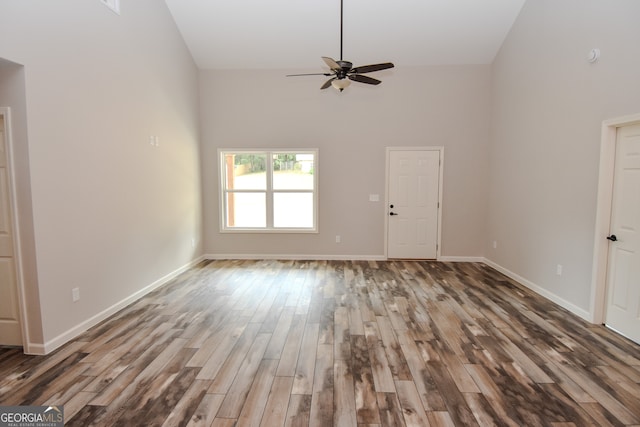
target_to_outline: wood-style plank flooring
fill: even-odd
[[[64,405],[66,426],[418,426],[601,426],[640,425],[640,347],[600,326],[588,324],[548,301],[519,286],[484,264],[405,261],[235,261],[205,261],[46,357],[24,356],[18,349],[0,349],[0,405]]]

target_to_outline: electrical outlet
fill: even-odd
[[[563,271],[563,266],[559,264],[558,263],[556,270],[556,274],[559,276],[561,276]]]
[[[196,244],[196,242],[195,238],[192,238],[191,240],[191,244],[192,248],[195,248]]]
[[[340,235],[336,235],[335,240],[336,243],[341,243],[341,237]]]
[[[497,249],[497,246],[498,244],[496,240],[494,240],[493,243],[493,249]]]
[[[72,289],[72,301],[75,302],[79,301],[80,299],[80,291],[78,287]]]

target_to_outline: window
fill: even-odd
[[[272,150],[266,151],[232,150],[220,150],[221,231],[275,231],[298,232],[317,232],[317,150]]]

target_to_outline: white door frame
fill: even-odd
[[[404,146],[402,147],[386,147],[386,156],[385,160],[386,164],[385,175],[385,201],[384,212],[385,218],[384,241],[384,257],[388,260],[388,253],[389,205],[389,193],[388,189],[390,176],[390,155],[391,151],[438,151],[440,160],[439,169],[438,207],[437,245],[436,254],[436,260],[439,260],[441,256],[441,232],[442,222],[443,178],[444,156],[444,146]]]
[[[11,128],[12,124],[10,107],[0,107],[0,116],[4,116],[4,134],[9,170],[8,182],[9,180],[9,194],[11,206],[11,218],[14,235],[13,236],[14,261],[16,272],[16,280],[18,300],[18,306],[22,338],[22,345],[26,353],[30,353],[30,342],[28,332],[28,321],[26,313],[24,282],[21,246],[20,241],[20,235],[19,220],[17,204],[17,192],[15,176],[15,164],[13,154],[13,144]]]
[[[609,244],[605,237],[609,236],[611,221],[611,212],[613,197],[614,173],[616,145],[617,129],[629,125],[640,124],[640,114],[636,114],[602,121],[599,174],[594,243],[591,292],[591,303],[590,310],[592,323],[601,324],[605,322],[607,295],[607,271]]]

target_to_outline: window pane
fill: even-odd
[[[235,193],[231,192],[227,194],[226,206],[227,208],[227,227],[235,227],[262,228],[266,227],[266,193]]]
[[[312,193],[274,193],[274,227],[281,228],[293,227],[298,228],[313,228],[313,214],[314,210]]]
[[[289,153],[278,153],[273,155],[273,190],[280,190],[288,189],[301,190],[313,190],[314,186],[314,154],[308,153],[303,154]]]
[[[225,153],[226,178],[225,176],[226,189],[238,189],[261,190],[266,190],[266,154],[235,154]]]

